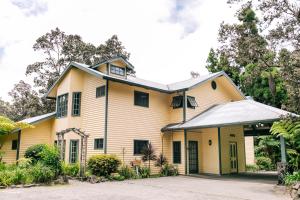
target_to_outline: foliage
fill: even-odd
[[[150,172],[151,174],[150,168],[146,167],[139,167],[138,172],[139,170],[139,174],[141,178],[149,178],[150,176]]]
[[[4,151],[0,151],[0,165],[2,162],[2,160],[5,154],[5,152]],[[1,149],[1,148],[0,147],[0,149]]]
[[[38,183],[50,183],[56,176],[55,172],[51,167],[47,166],[40,162],[38,162],[38,163],[34,165],[30,168],[29,167],[30,174],[31,174],[33,178],[33,182]]]
[[[246,166],[246,171],[251,172],[257,172],[259,170],[259,166],[258,166],[255,164],[252,165],[248,164]]]
[[[47,145],[40,153],[41,158],[40,162],[44,164],[46,166],[51,168],[56,174],[57,175],[61,172],[62,168],[62,165],[60,159],[60,155],[59,151],[56,147]]]
[[[108,177],[113,180],[122,181],[126,179],[123,175],[121,175],[118,173],[113,173]]]
[[[93,175],[100,176],[104,176],[108,177],[111,173],[117,172],[117,170],[121,162],[115,155],[94,155],[96,156],[92,156],[88,161],[88,168],[91,172]]]
[[[300,118],[295,116],[287,115],[289,116],[282,117],[282,118],[279,122],[274,122],[272,126],[270,131],[273,135],[278,136],[282,136],[286,139],[287,157],[289,166],[291,167],[293,171],[296,171],[300,169]]]
[[[122,165],[118,171],[118,173],[122,176],[126,178],[124,179],[129,179],[136,178],[137,176],[135,171],[130,167],[126,165]]]
[[[25,158],[29,158],[31,159],[33,163],[37,163],[40,159],[41,161],[41,153],[46,147],[47,149],[47,145],[45,144],[38,144],[31,146],[26,149],[24,156]]]
[[[296,171],[298,172],[294,172],[293,174],[289,174],[285,176],[284,181],[286,185],[291,185],[297,182],[300,182],[300,171]]]
[[[155,161],[157,158],[156,154],[155,156],[155,151],[151,143],[148,143],[142,150],[141,152],[142,156],[142,158],[141,158],[143,162],[147,162],[148,160],[148,167],[150,171],[150,167],[151,161]]]
[[[62,165],[62,173],[63,175],[67,175],[73,177],[77,177],[79,174],[80,169],[80,165],[78,163],[74,164],[70,164],[64,163]]]
[[[175,165],[169,164],[164,164],[161,169],[160,174],[163,176],[176,176],[180,173],[178,173],[178,169]]]
[[[167,160],[167,158],[161,153],[156,160],[155,166],[160,167],[161,167],[166,164],[168,163]]]
[[[261,156],[262,157],[257,157],[256,160],[256,164],[259,168],[261,170],[266,170],[268,171],[274,169],[274,167],[272,163],[272,160],[270,158]]]
[[[33,126],[23,122],[14,122],[11,120],[5,117],[1,116],[0,117],[0,136],[11,132],[14,130],[18,129],[33,128]]]
[[[25,168],[29,168],[32,164],[32,160],[29,158],[22,158],[17,161],[18,167],[24,169]]]

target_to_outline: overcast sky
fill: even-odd
[[[163,83],[170,83],[190,78],[190,71],[196,71],[203,75],[208,73],[204,66],[210,48],[216,46],[219,24],[223,21],[233,21],[234,11],[230,9],[225,0],[98,0],[0,0],[0,97],[5,100],[9,100],[8,93],[18,81],[22,79],[31,82],[30,78],[25,76],[26,66],[41,59],[40,55],[31,48],[38,37],[57,27],[69,34],[80,34],[84,41],[98,45],[102,43],[113,35],[117,34],[131,56],[129,61],[136,67],[137,77]]]

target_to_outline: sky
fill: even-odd
[[[203,75],[208,73],[205,67],[206,61],[210,48],[217,46],[217,37],[219,26],[222,21],[230,22],[234,20],[234,10],[227,5],[225,0],[96,0],[0,0],[0,98],[9,101],[8,93],[19,80],[24,80],[32,84],[32,77],[25,77],[26,66],[43,59],[42,54],[34,51],[32,47],[38,37],[57,27],[68,34],[77,34],[82,36],[83,41],[98,45],[104,42],[113,35],[117,34],[127,51],[131,53],[130,61],[135,67],[137,77],[165,84],[183,80],[190,78],[190,72],[194,71]]]

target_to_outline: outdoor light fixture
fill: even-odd
[[[210,147],[212,144],[212,140],[209,140],[208,142]]]

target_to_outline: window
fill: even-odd
[[[72,115],[75,116],[80,116],[81,104],[81,92],[73,92],[72,107]]]
[[[72,163],[76,163],[78,160],[78,154],[79,144],[79,140],[70,140],[70,147],[69,162]]]
[[[181,142],[179,141],[174,141],[173,144],[173,163],[176,164],[180,164],[181,162]]]
[[[65,160],[65,154],[66,144],[66,140],[64,140],[63,154],[63,159],[61,160]],[[57,140],[54,141],[54,147],[55,145],[58,149],[59,148]],[[60,152],[60,149],[59,150]]]
[[[98,138],[94,140],[94,148],[95,150],[99,149],[103,149],[103,141],[105,141],[101,138]]]
[[[212,81],[211,84],[212,89],[215,90],[217,87],[217,85],[215,81]]]
[[[134,140],[134,155],[138,155],[141,154],[141,153],[144,147],[145,148],[148,144],[149,143],[148,140]]]
[[[181,95],[179,96],[174,96],[172,102],[171,106],[174,108],[172,109],[181,108],[183,107],[183,96]],[[195,99],[195,97],[189,96],[187,96],[187,106],[188,108],[192,108],[195,109],[193,108],[198,107],[198,105]]]
[[[11,149],[13,150],[17,150],[18,144],[18,140],[12,140],[12,145]]]
[[[122,68],[114,65],[110,65],[110,71],[112,74],[121,75],[119,76],[124,76],[125,74],[125,68]]]
[[[58,96],[57,101],[57,116],[58,118],[67,116],[68,104],[68,94],[66,94]]]
[[[134,105],[145,107],[149,107],[149,94],[147,93],[136,91],[134,91]]]
[[[105,91],[106,89],[105,85],[103,86],[97,87],[96,90],[96,98],[102,97],[105,96]]]

